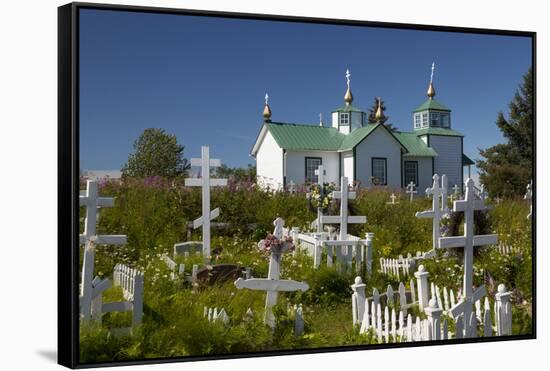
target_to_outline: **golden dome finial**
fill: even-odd
[[[270,120],[272,113],[270,108],[268,102],[269,97],[267,93],[265,95],[265,103],[263,113],[264,121],[270,121]]]
[[[429,86],[427,91],[427,95],[429,99],[433,99],[433,98],[436,94],[435,88],[433,86],[433,78],[435,66],[435,64],[433,61],[431,69],[431,74]]]
[[[382,108],[381,99],[382,98],[378,97],[378,104],[377,109],[375,114],[375,118],[377,121],[381,121],[381,120],[384,116]]]
[[[346,71],[347,87],[347,89],[344,98],[344,100],[347,106],[351,104],[353,100],[353,96],[350,87],[350,77],[351,75],[348,68]]]

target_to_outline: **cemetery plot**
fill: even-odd
[[[525,334],[531,332],[530,251],[529,199],[514,201],[504,199],[497,205],[470,181],[465,183],[463,199],[452,195],[453,203],[449,205],[445,175],[434,176],[434,183],[427,191],[430,198],[414,197],[415,186],[397,202],[396,190],[351,190],[345,177],[322,197],[329,197],[328,207],[310,208],[306,192],[298,187],[278,192],[227,185],[209,172],[221,165],[203,148],[201,157],[192,163],[201,166],[201,173],[175,187],[171,183],[151,185],[136,181],[125,184],[88,184],[81,196],[83,223],[82,242],[81,309],[81,354],[82,360],[94,361],[102,357],[128,359],[249,352],[278,349],[302,349],[335,345],[372,344]],[[110,313],[125,311],[131,319],[123,330],[110,322]],[[458,233],[450,236],[442,227],[456,219]],[[475,215],[484,212],[491,225],[481,228]],[[214,217],[217,222],[238,228],[211,229]],[[187,237],[187,226],[190,221],[199,228]],[[321,166],[316,174],[323,182],[324,172]]]

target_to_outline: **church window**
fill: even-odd
[[[382,158],[372,157],[372,185],[387,185],[387,158]]]
[[[421,115],[418,113],[414,115],[414,128],[420,128],[421,126]]]
[[[349,125],[349,113],[341,113],[340,116],[340,125]]]
[[[441,127],[445,128],[449,128],[450,126],[450,115],[447,113],[442,113],[441,116]]]
[[[416,161],[405,161],[404,164],[404,184],[408,184],[411,182],[416,185],[418,185],[418,162]]]
[[[428,112],[423,112],[422,115],[422,127],[427,127],[428,125]]]
[[[439,127],[440,125],[440,113],[438,112],[431,112],[430,115],[430,126],[433,127]]]
[[[318,181],[318,177],[315,173],[315,172],[322,163],[322,158],[318,157],[306,157],[305,160],[306,183],[317,183]]]

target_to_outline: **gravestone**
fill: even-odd
[[[451,197],[451,202],[453,202],[460,199],[460,188],[456,183],[452,188],[453,192],[450,197]]]
[[[188,241],[186,242],[178,243],[174,244],[173,249],[174,250],[173,254],[174,256],[179,255],[185,255],[186,251],[188,253],[194,253],[199,250],[202,251],[203,247],[203,245],[201,241]]]
[[[417,193],[416,189],[416,185],[411,181],[406,187],[406,193],[410,195],[410,202],[412,202],[415,194]]]
[[[228,264],[219,264],[213,266],[209,265],[201,269],[197,270],[195,279],[194,283],[198,286],[209,286],[235,280],[246,275],[246,268],[238,265]]]
[[[211,245],[210,240],[210,234],[211,220],[212,220],[219,216],[220,211],[219,207],[211,211],[210,208],[210,187],[221,186],[227,186],[227,179],[214,179],[210,178],[210,167],[220,167],[222,162],[218,159],[210,159],[209,150],[209,146],[201,146],[201,158],[191,158],[191,166],[201,166],[201,178],[189,178],[185,179],[185,186],[200,187],[202,188],[202,216],[199,218],[193,221],[193,228],[196,229],[202,226],[203,248],[203,255],[206,260],[208,260],[210,256],[210,249]]]
[[[444,237],[440,238],[439,248],[464,248],[464,267],[463,292],[462,301],[455,305],[450,311],[455,318],[459,315],[463,315],[464,325],[464,335],[467,337],[472,337],[475,329],[471,327],[470,318],[473,311],[473,306],[475,302],[485,295],[485,286],[480,286],[474,293],[473,288],[473,255],[474,247],[478,247],[497,243],[497,234],[481,235],[474,235],[474,210],[485,210],[484,200],[479,200],[475,199],[474,181],[471,178],[466,181],[466,192],[464,200],[454,201],[453,212],[464,212],[464,235],[460,236]]]
[[[85,245],[84,250],[81,284],[80,301],[81,313],[84,320],[90,320],[92,312],[92,301],[94,297],[94,285],[93,283],[96,245],[102,244],[109,245],[121,245],[125,244],[127,239],[125,235],[98,235],[96,231],[96,226],[98,218],[98,210],[103,207],[114,207],[114,198],[98,197],[97,181],[93,180],[87,180],[87,190],[79,196],[79,205],[86,207],[86,215],[84,223],[84,232],[79,237],[79,243]]]
[[[390,196],[391,201],[389,202],[387,202],[387,204],[391,204],[392,205],[397,204],[400,202],[396,202],[397,197],[398,198],[393,192]]]
[[[330,241],[324,243],[330,246],[334,246],[337,250],[338,257],[345,256],[349,266],[352,262],[351,251],[351,244],[347,246],[344,242],[348,240],[347,225],[348,223],[355,224],[361,224],[366,223],[366,216],[348,216],[348,199],[356,199],[356,192],[349,192],[348,177],[341,177],[340,187],[340,191],[333,191],[332,194],[333,199],[340,199],[340,216],[321,216],[321,223],[326,224],[339,224],[340,228],[339,229],[338,241]]]
[[[439,242],[440,234],[441,234],[440,227],[440,222],[442,217],[442,213],[440,205],[441,196],[443,195],[443,191],[439,184],[439,175],[434,173],[433,178],[433,184],[431,188],[426,189],[426,195],[433,195],[432,202],[432,209],[427,211],[417,212],[416,215],[417,218],[432,218],[432,249],[436,249]]]
[[[276,304],[279,292],[292,291],[306,291],[310,288],[307,283],[290,280],[280,280],[280,265],[282,254],[288,251],[288,245],[282,242],[280,245],[270,246],[270,256],[268,276],[266,279],[262,278],[251,278],[245,280],[241,278],[237,279],[234,283],[238,290],[245,288],[255,290],[266,291],[266,300],[264,322],[273,329],[275,325],[275,318],[272,309]],[[274,222],[275,228],[273,236],[283,242],[283,230],[284,222],[282,218],[277,218]],[[259,243],[260,248],[265,240]]]
[[[443,213],[447,213],[448,212],[448,208],[447,204],[448,200],[448,181],[447,176],[446,174],[442,174],[441,179],[441,186],[442,190],[441,199],[441,209]]]
[[[293,194],[294,193],[296,192],[296,183],[292,180],[290,180],[288,188],[289,193]]]

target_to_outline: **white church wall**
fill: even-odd
[[[338,112],[333,112],[332,115],[332,127],[336,128],[337,130],[338,128]]]
[[[344,176],[348,178],[348,183],[353,183],[354,175],[354,164],[353,151],[347,151],[341,153],[341,160],[342,176]]]
[[[428,135],[423,135],[419,137],[421,138],[420,139],[426,144],[428,143],[427,136]]]
[[[267,131],[262,143],[259,148],[256,158],[257,173],[258,183],[264,186],[276,189],[281,188],[283,183],[283,151],[276,142],[271,133]]]
[[[401,187],[401,147],[393,136],[386,130],[380,126],[360,143],[356,148],[356,180],[361,181],[361,186],[366,187],[371,186],[372,168],[372,158],[377,157],[386,158],[387,172],[387,186],[392,187]]]
[[[286,164],[285,168],[286,172],[286,177],[287,185],[291,180],[298,184],[304,184],[306,176],[305,171],[305,161],[306,157],[320,157],[322,160],[322,164],[325,170],[325,181],[338,183],[339,171],[339,154],[336,152],[314,151],[294,151],[288,150],[286,153]]]
[[[411,157],[407,156],[403,158],[403,162],[408,161],[416,161],[418,165],[418,182],[417,187],[418,195],[425,195],[425,189],[431,187],[433,182],[432,163],[432,157]],[[406,181],[405,174],[403,174],[403,178],[405,183],[404,186],[406,186]],[[403,163],[403,172],[405,172],[405,167]]]
[[[362,126],[362,113],[360,112],[352,112],[350,113],[351,119],[351,126],[352,130],[363,127]]]
[[[430,145],[438,154],[434,161],[434,171],[438,174],[446,174],[447,176],[449,189],[456,184],[462,187],[462,181],[461,177],[462,173],[462,150],[461,137],[442,136],[430,135],[429,140]]]

